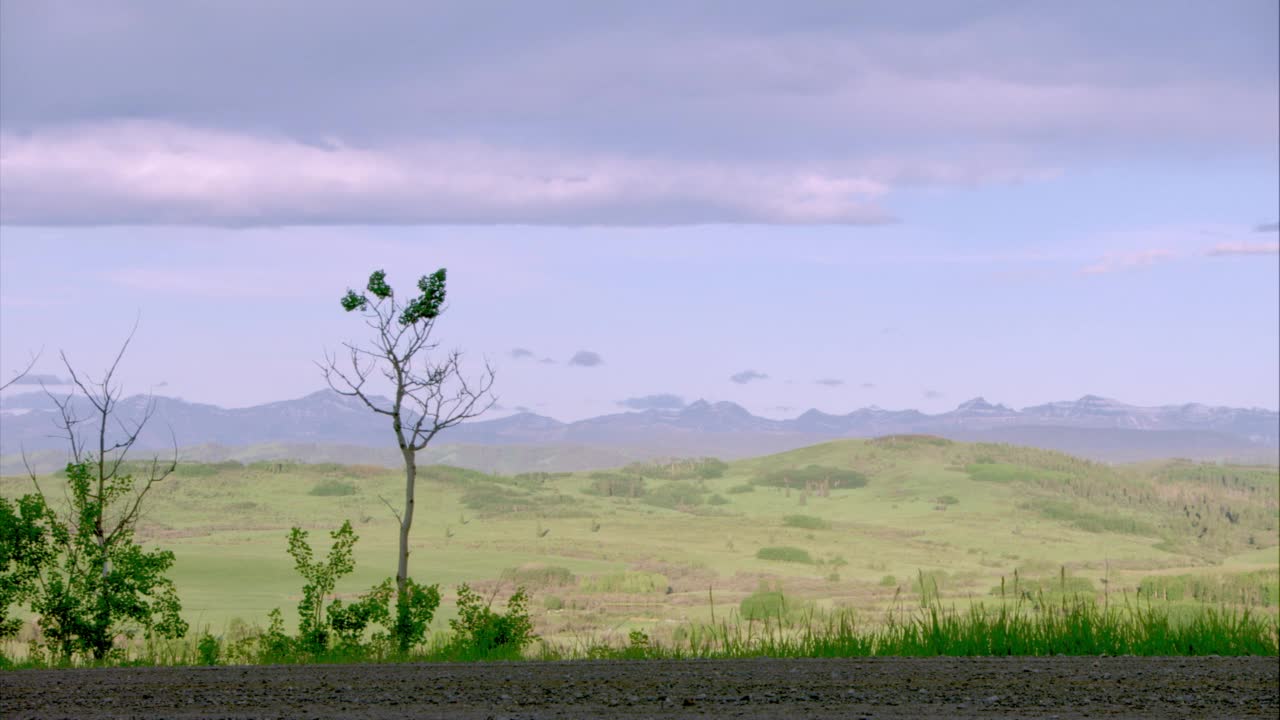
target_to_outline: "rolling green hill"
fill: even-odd
[[[945,602],[965,603],[1017,582],[1020,590],[1104,592],[1118,601],[1138,590],[1184,603],[1199,598],[1276,610],[1280,513],[1280,469],[1167,461],[1115,468],[1048,451],[1003,445],[958,443],[930,436],[894,436],[870,440],[844,440],[732,463],[704,460],[640,463],[604,471],[495,475],[441,465],[422,470],[410,569],[419,580],[441,583],[450,609],[453,586],[466,580],[486,592],[520,583],[532,587],[539,633],[567,640],[597,638],[641,627],[660,635],[686,621],[749,611],[781,587],[796,608],[852,608],[875,615],[893,601],[913,603],[935,591]],[[231,627],[234,618],[264,625],[268,611],[279,606],[291,617],[301,584],[284,549],[290,525],[308,527],[317,546],[347,518],[358,531],[357,571],[339,584],[339,593],[355,594],[394,572],[395,521],[381,498],[397,503],[403,480],[394,470],[368,465],[261,463],[186,464],[149,496],[141,537],[176,552],[175,578],[192,626]],[[31,490],[29,478],[0,477],[0,495],[11,498]]]

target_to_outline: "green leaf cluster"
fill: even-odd
[[[481,658],[502,657],[518,657],[522,649],[536,639],[528,608],[528,596],[523,588],[519,588],[508,600],[505,614],[496,612],[491,608],[491,602],[486,602],[465,583],[457,588],[457,604],[458,618],[449,622],[455,634],[454,648],[465,656]]]
[[[422,276],[418,281],[417,286],[421,295],[408,301],[400,311],[398,320],[401,325],[408,326],[423,320],[432,321],[442,312],[446,296],[446,268],[441,268],[431,274]],[[374,299],[350,289],[340,300],[343,309],[348,312],[367,309],[371,302],[379,302],[392,298],[394,314],[394,292],[386,281],[386,272],[380,269],[371,273],[365,289]]]
[[[317,561],[307,540],[308,532],[296,527],[292,528],[288,540],[288,552],[305,581],[298,606],[299,624],[296,639],[285,634],[278,610],[272,615],[272,628],[264,636],[261,648],[264,657],[284,657],[294,650],[313,656],[322,655],[332,649],[340,649],[349,654],[365,648],[365,634],[370,627],[381,626],[383,631],[374,632],[367,649],[376,650],[393,643],[402,654],[426,641],[426,633],[441,600],[437,585],[423,586],[407,578],[404,597],[398,597],[394,580],[389,577],[352,602],[334,599],[326,606],[324,601],[333,594],[337,581],[355,570],[353,551],[358,538],[348,520],[338,530],[330,533],[333,543],[325,560]]]
[[[135,482],[131,474],[93,475],[91,459],[66,465],[70,515],[61,522],[39,494],[23,496],[16,505],[0,503],[0,559],[5,560],[0,582],[0,598],[8,609],[9,603],[26,601],[38,617],[46,646],[66,661],[80,654],[102,660],[112,653],[117,635],[131,637],[140,630],[148,638],[176,638],[185,635],[189,625],[181,618],[181,605],[172,581],[165,576],[174,563],[174,553],[166,550],[145,551],[134,539],[134,521],[140,496],[129,502]],[[111,529],[105,518],[114,513],[122,517]],[[13,619],[4,618],[4,631],[16,630]]]
[[[10,606],[30,601],[38,596],[40,575],[44,568],[51,566],[56,557],[55,548],[51,541],[52,527],[55,521],[40,495],[30,494],[21,497],[15,503],[0,497],[0,614],[0,639],[13,637],[21,630],[22,620],[8,617]]]

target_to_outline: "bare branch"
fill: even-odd
[[[58,409],[60,420],[55,420],[55,425],[63,431],[70,445],[73,461],[77,463],[81,462],[85,440],[79,437],[75,431],[75,426],[85,420],[77,417],[72,403],[74,395],[69,394],[61,400],[51,392],[41,383],[42,389]]]
[[[25,447],[21,447],[20,450],[23,464],[38,494],[44,499],[45,495],[38,481],[36,473],[29,463],[25,451]]]
[[[33,369],[43,351],[43,347],[41,351],[30,357],[28,364],[6,383],[0,385],[0,392],[19,382]]]
[[[402,523],[403,521],[399,512],[392,506],[390,502],[386,500],[383,496],[379,495],[378,497],[386,506],[392,514],[396,519],[398,523]]]
[[[360,368],[357,349],[347,345],[351,350],[351,363],[354,380],[337,367],[336,356],[326,354],[325,364],[316,363],[330,389],[340,395],[357,398],[374,412],[386,415],[394,415],[394,411],[379,407],[364,393],[363,387],[367,380],[369,370]],[[345,386],[345,390],[337,386],[335,378]]]
[[[114,527],[107,536],[107,542],[111,543],[121,531],[134,526],[140,515],[141,503],[145,496],[154,485],[168,478],[176,469],[178,458],[178,446],[176,435],[170,426],[173,451],[172,459],[164,466],[160,466],[158,455],[153,456],[147,479],[140,491],[135,496],[131,504],[116,522]]]

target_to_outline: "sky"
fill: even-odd
[[[462,349],[467,374],[494,365],[499,414],[527,410],[565,420],[704,399],[733,401],[760,415],[790,418],[811,407],[839,414],[870,405],[941,412],[975,396],[1017,407],[1096,394],[1146,406],[1189,402],[1277,409],[1280,388],[1280,6],[1273,0],[1078,2],[427,2],[423,1],[210,3],[0,0],[0,381],[38,357],[34,373],[65,379],[58,352],[95,376],[139,324],[119,376],[125,388],[233,408],[298,397],[325,387],[315,361],[369,331],[337,301],[377,268],[407,294],[421,275],[448,268],[448,307],[434,329],[442,349]]]

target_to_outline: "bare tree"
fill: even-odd
[[[114,377],[137,328],[136,324],[108,369],[98,382],[76,372],[64,352],[59,355],[74,387],[82,394],[86,403],[77,403],[75,390],[62,398],[44,389],[59,411],[55,423],[69,442],[71,461],[67,466],[68,488],[68,515],[59,521],[48,515],[56,524],[51,536],[62,558],[61,570],[45,567],[40,578],[41,589],[32,607],[41,613],[45,633],[68,658],[76,651],[90,652],[100,660],[112,649],[116,628],[123,622],[139,622],[150,632],[165,637],[182,636],[187,626],[180,616],[181,607],[172,582],[164,576],[175,560],[172,551],[144,551],[133,538],[146,495],[174,472],[177,464],[177,444],[174,438],[172,457],[162,461],[158,454],[144,464],[137,480],[125,461],[156,409],[152,397],[146,399],[139,416],[128,422],[120,416],[121,387]],[[48,497],[29,463],[26,468],[44,508]]]
[[[417,468],[416,453],[426,447],[441,431],[484,413],[496,402],[490,391],[494,380],[494,370],[488,362],[479,378],[470,382],[461,374],[461,351],[448,351],[434,361],[430,356],[440,345],[431,338],[435,321],[444,310],[446,270],[442,268],[418,281],[418,296],[401,303],[386,282],[384,270],[373,271],[366,286],[368,296],[349,289],[341,304],[347,312],[359,311],[374,334],[369,347],[344,342],[350,368],[340,369],[336,355],[326,354],[324,363],[318,363],[330,388],[341,395],[357,398],[374,412],[387,417],[401,453],[405,471],[405,497],[401,512],[387,503],[400,525],[397,573],[397,607],[403,610],[409,601],[407,594],[411,588],[408,571],[409,537],[414,515]],[[393,392],[391,400],[376,396],[365,386],[376,371],[387,380]],[[402,648],[408,638],[401,637]]]
[[[152,457],[141,487],[113,518],[105,518],[104,513],[111,494],[108,488],[116,479],[122,477],[121,468],[143,429],[155,413],[154,399],[149,395],[143,407],[141,416],[131,421],[122,420],[117,411],[123,387],[113,383],[117,369],[136,332],[136,322],[112,363],[98,382],[77,373],[62,350],[59,355],[74,387],[78,389],[92,409],[87,417],[80,417],[74,402],[74,391],[60,399],[41,384],[47,395],[57,406],[59,413],[55,423],[68,439],[73,464],[89,464],[94,471],[96,490],[91,497],[97,503],[98,513],[94,523],[94,536],[100,547],[106,547],[119,533],[134,526],[138,520],[144,498],[154,485],[170,476],[176,468],[178,457],[176,436],[173,441],[173,457],[162,463],[158,455]],[[91,433],[85,438],[77,428],[86,421],[90,423]],[[111,570],[108,559],[102,570],[104,576]],[[29,472],[34,483],[37,477]]]

